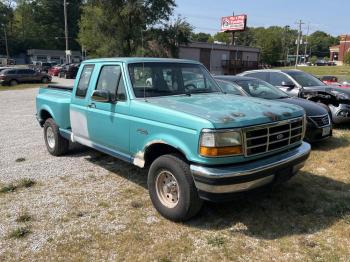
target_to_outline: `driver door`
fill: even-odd
[[[88,98],[88,111],[87,115],[88,121],[88,127],[91,141],[99,146],[101,146],[127,155],[129,152],[129,102],[126,95],[124,78],[121,64],[109,64],[100,66],[98,79]],[[110,97],[110,101],[101,102],[93,99],[93,94],[95,90],[108,92]]]

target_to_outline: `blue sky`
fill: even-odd
[[[303,27],[304,34],[307,30],[307,24],[309,24],[311,33],[317,30],[321,30],[336,36],[341,34],[350,33],[350,0],[257,0],[176,0],[177,6],[176,13],[184,17],[194,26],[196,32],[216,33],[220,28],[220,16],[230,16],[233,10],[238,14],[248,14],[248,26],[252,27],[277,25],[282,26],[288,25],[292,28],[297,28],[296,21],[301,19],[306,23]]]

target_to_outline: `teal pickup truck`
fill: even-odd
[[[303,141],[305,130],[305,112],[298,106],[253,98],[237,96],[223,93],[204,66],[194,61],[171,59],[145,58],[110,58],[85,61],[81,64],[74,87],[52,86],[40,88],[36,100],[37,118],[44,131],[44,137],[48,152],[55,156],[63,155],[68,149],[69,141],[82,144],[148,170],[148,185],[150,197],[155,207],[164,217],[176,221],[183,221],[192,217],[200,210],[203,200],[219,201],[232,198],[237,192],[247,191],[288,180],[303,166],[310,153],[310,145]]]

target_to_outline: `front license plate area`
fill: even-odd
[[[330,134],[331,128],[330,127],[326,127],[322,129],[322,136],[328,136]]]

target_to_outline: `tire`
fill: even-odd
[[[11,80],[9,83],[10,86],[14,86],[18,85],[18,81],[16,80]]]
[[[42,78],[41,82],[45,84],[49,82],[49,79],[47,77],[43,77],[45,78]]]
[[[201,209],[203,202],[198,196],[198,192],[191,174],[189,166],[179,155],[170,154],[161,156],[154,161],[149,169],[148,178],[148,187],[151,200],[154,206],[161,215],[168,219],[176,222],[181,221],[185,221],[196,215]],[[172,188],[164,186],[167,184],[174,187]],[[172,192],[168,192],[174,189],[177,188]]]
[[[45,122],[43,127],[44,133],[44,138],[47,149],[51,155],[56,156],[60,156],[64,154],[68,151],[69,145],[69,141],[61,136],[59,132],[59,129],[55,122],[52,118],[48,118]]]

